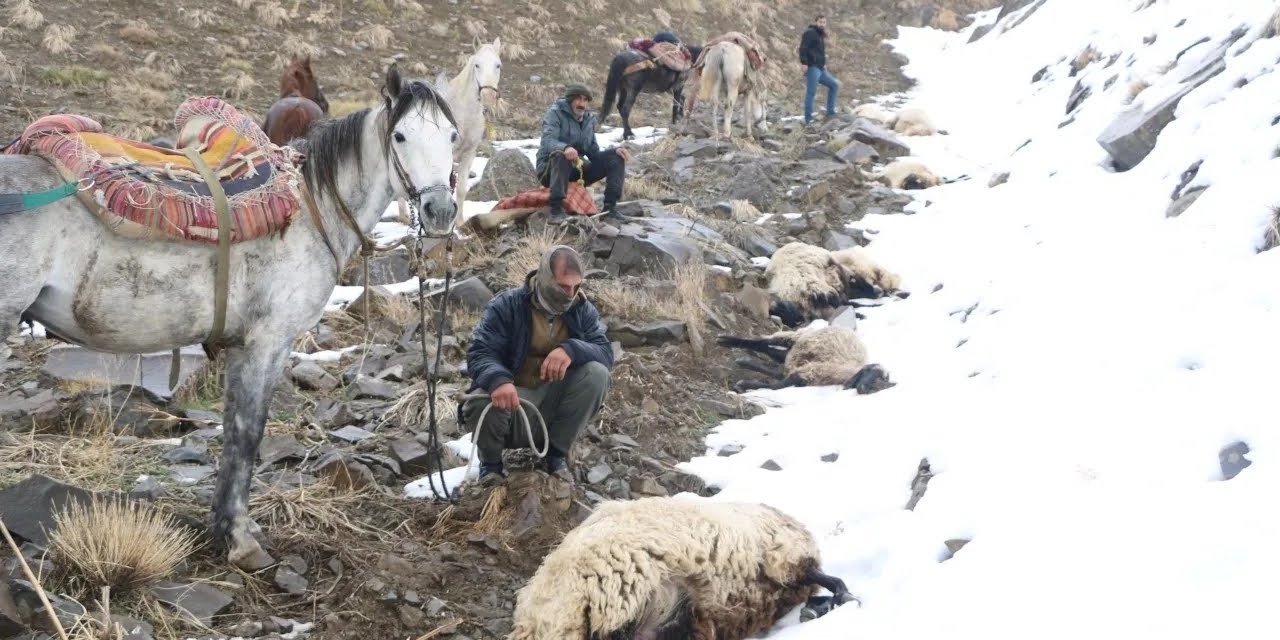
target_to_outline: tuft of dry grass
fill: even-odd
[[[507,286],[517,286],[523,283],[525,278],[528,273],[538,268],[542,255],[552,246],[562,243],[563,236],[554,232],[549,228],[545,228],[541,233],[528,235],[522,238],[513,250],[500,257],[501,264],[496,270],[502,283]]]
[[[629,284],[616,280],[593,282],[589,285],[589,296],[602,313],[630,321],[677,320],[685,323],[695,349],[701,350],[701,338],[705,329],[705,308],[706,265],[699,260],[678,264],[666,274],[675,287],[675,295],[656,293],[647,287]]]
[[[362,2],[364,9],[371,13],[381,16],[388,16],[391,12],[383,0],[362,0]]]
[[[411,12],[422,12],[426,10],[420,3],[415,0],[392,0],[392,6],[395,8],[405,10]]]
[[[50,548],[58,560],[57,565],[64,573],[62,582],[93,592],[107,586],[114,592],[129,592],[149,585],[172,574],[181,561],[193,554],[198,547],[196,532],[177,526],[168,515],[134,501],[95,498],[88,505],[76,500],[69,501],[55,516],[56,529],[50,537]]]
[[[31,0],[10,0],[8,4],[8,22],[21,28],[27,30],[35,30],[41,27],[44,23],[44,17],[42,13],[36,9]]]
[[[464,17],[462,22],[463,27],[467,34],[473,37],[482,38],[488,35],[488,30],[483,20],[470,17]]]
[[[254,87],[259,86],[256,81],[249,73],[236,69],[234,69],[223,75],[221,79],[226,87],[223,92],[223,95],[233,100],[239,100],[245,98]]]
[[[360,506],[368,501],[383,499],[374,490],[366,488],[339,487],[326,477],[309,486],[284,490],[273,488],[255,494],[250,500],[250,516],[256,520],[276,543],[286,546],[301,544],[314,548],[333,548],[337,541],[354,537],[371,540],[388,539],[391,533],[373,525],[352,520],[350,515],[357,513]]]
[[[320,47],[309,42],[317,39],[315,33],[308,33],[306,39],[291,34],[286,37],[280,48],[280,52],[277,56],[277,66],[282,69],[293,59],[300,59],[308,57],[318,58],[324,50]]]
[[[664,5],[669,10],[678,12],[695,13],[701,14],[705,12],[705,7],[700,0],[665,0]]]
[[[78,88],[96,85],[105,85],[110,79],[110,75],[102,71],[81,66],[75,65],[67,67],[52,67],[44,70],[43,76],[46,81],[61,87],[69,87]]]
[[[50,54],[59,54],[64,52],[70,50],[77,34],[75,27],[70,25],[61,25],[51,24],[45,30],[42,40],[42,45]]]
[[[169,105],[169,98],[166,92],[146,86],[133,80],[112,84],[109,91],[112,98],[120,103],[145,111],[167,110]]]
[[[629,41],[625,38],[614,36],[609,36],[606,40],[610,47],[616,50],[625,49],[628,45]]]
[[[330,113],[333,118],[341,117],[360,110],[369,106],[369,101],[365,100],[330,100]]]
[[[1275,37],[1280,34],[1280,7],[1278,7],[1267,23],[1267,27],[1264,32],[1263,37],[1268,38]]]
[[[656,20],[666,28],[671,28],[671,14],[661,7],[656,7],[651,10]]]
[[[628,178],[624,184],[624,199],[642,199],[661,200],[671,197],[672,193],[665,183],[647,176],[636,176]]]
[[[552,18],[552,13],[543,5],[537,2],[529,2],[526,7],[533,17],[540,21],[550,21]]]
[[[121,39],[135,45],[153,47],[161,42],[161,36],[144,21],[140,20],[131,20],[122,27],[118,34]]]
[[[256,0],[231,0],[234,5],[241,9],[250,9]]]
[[[91,46],[88,50],[88,57],[92,60],[101,64],[118,64],[123,62],[127,59],[126,56],[114,47],[105,43],[98,43]]]
[[[387,48],[394,39],[394,34],[391,30],[384,26],[379,24],[373,24],[360,30],[357,34],[357,38],[368,43],[370,48],[374,50],[381,50]]]
[[[192,28],[199,29],[207,25],[215,24],[217,17],[211,10],[196,8],[184,12],[184,19],[188,26]]]
[[[420,425],[427,424],[429,417],[429,395],[426,381],[418,382],[392,406],[382,417],[382,423],[394,423],[407,428],[411,425]],[[448,424],[457,420],[457,404],[455,398],[437,390],[435,411],[438,424]],[[429,367],[434,365],[434,356],[432,356]]]
[[[1274,206],[1272,209],[1272,215],[1270,223],[1265,231],[1262,245],[1258,250],[1259,253],[1271,250],[1280,247],[1280,206]]]
[[[272,29],[278,28],[290,18],[288,10],[274,0],[268,0],[255,6],[256,15],[261,24]]]
[[[445,38],[449,33],[449,25],[444,22],[434,22],[428,29],[431,34],[439,38]]]
[[[0,79],[7,78],[9,82],[16,82],[17,80],[18,70],[15,65],[9,62],[2,52],[0,52]]]
[[[532,57],[535,53],[532,49],[519,42],[509,42],[504,39],[502,58],[518,61],[524,60]]]
[[[584,63],[576,62],[561,65],[560,68],[561,75],[568,80],[583,82],[588,82],[593,80],[597,70],[591,66]]]
[[[324,26],[331,24],[334,20],[333,11],[333,6],[325,4],[314,9],[306,15],[305,21],[310,24]]]

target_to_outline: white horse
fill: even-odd
[[[748,138],[753,135],[753,124],[757,124],[762,131],[768,130],[765,121],[765,93],[762,74],[756,72],[749,63],[745,49],[734,42],[724,41],[712,46],[706,51],[699,89],[699,100],[713,99],[711,111],[713,135],[718,138],[717,110],[724,100],[724,132],[727,139],[732,137],[732,117],[739,97],[745,97],[743,119]]]
[[[459,138],[454,147],[454,157],[459,175],[456,197],[456,201],[459,212],[463,209],[468,190],[468,180],[478,147],[485,135],[486,127],[485,107],[495,108],[501,93],[498,88],[501,76],[501,38],[496,36],[492,43],[481,45],[476,41],[476,49],[458,74],[448,81],[451,108],[458,120]],[[437,78],[437,84],[442,85],[443,73]]]
[[[316,199],[320,230],[309,213],[300,210],[282,237],[275,235],[231,245],[224,331],[216,346],[225,348],[226,374],[224,440],[212,508],[214,540],[225,546],[229,562],[246,569],[260,569],[274,562],[247,508],[252,475],[270,401],[296,336],[319,321],[343,267],[395,197],[404,198],[418,209],[425,233],[445,236],[454,230],[458,212],[451,196],[451,146],[459,135],[444,94],[423,81],[403,81],[393,64],[386,74],[378,105],[315,125],[307,136],[307,157],[301,176]],[[0,218],[0,345],[24,317],[39,322],[61,339],[98,351],[133,354],[166,350],[207,341],[214,323],[216,246],[195,243],[129,239],[112,231],[73,196]],[[45,159],[26,155],[0,155],[0,194],[35,193],[63,185],[65,181]]]

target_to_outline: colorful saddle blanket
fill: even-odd
[[[588,216],[598,214],[599,210],[590,191],[581,184],[575,181],[570,181],[567,186],[565,199],[562,203],[563,211],[568,214]],[[493,207],[491,211],[540,208],[549,206],[550,190],[547,186],[529,190],[502,199]]]
[[[660,64],[678,72],[688,71],[692,64],[692,55],[685,45],[666,42],[653,42],[647,39],[636,41],[641,46],[648,46],[643,49],[631,45],[631,48],[647,56],[646,58],[631,64],[624,71],[624,76],[645,69],[652,68]]]
[[[767,60],[765,53],[753,39],[741,32],[728,32],[706,42],[698,57],[693,63],[694,69],[701,69],[704,65],[706,55],[714,45],[727,41],[736,44],[745,50],[750,65],[753,70],[759,70]]]
[[[99,123],[87,117],[71,114],[50,115],[33,122],[5,153],[38,155],[50,161],[67,181],[80,184],[79,198],[113,231],[127,237],[145,239],[163,238],[211,244],[218,243],[217,215],[209,188],[182,149],[193,146],[218,179],[231,208],[231,243],[245,242],[284,230],[301,207],[297,188],[301,178],[297,166],[302,157],[290,148],[273,145],[251,119],[216,97],[192,97],[181,104],[175,113],[176,149],[163,148],[106,134]]]

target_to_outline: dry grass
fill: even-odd
[[[195,29],[199,29],[205,26],[210,25],[215,23],[217,19],[216,15],[210,10],[196,8],[184,12],[184,20],[188,26]]]
[[[362,2],[364,9],[371,13],[381,16],[386,16],[390,15],[390,10],[383,0],[362,0]]]
[[[1268,38],[1275,37],[1280,34],[1280,7],[1278,7],[1268,22],[1263,37]]]
[[[671,20],[672,18],[671,14],[661,7],[654,7],[652,12],[656,20],[666,28],[671,28]]]
[[[369,100],[330,100],[330,113],[333,118],[341,117],[365,108],[369,106]]]
[[[548,21],[552,19],[553,14],[542,4],[535,2],[529,2],[526,7],[533,17],[540,21]]]
[[[521,239],[514,250],[500,257],[501,264],[497,269],[499,277],[503,284],[507,286],[517,286],[522,284],[527,274],[538,268],[542,255],[552,246],[562,243],[563,236],[552,232],[551,228],[545,228],[540,234],[532,234]]]
[[[697,260],[677,265],[666,274],[675,286],[675,296],[652,292],[649,288],[612,280],[591,283],[588,294],[591,299],[604,314],[630,321],[649,321],[663,319],[671,319],[685,322],[695,349],[701,350],[701,337],[705,329],[705,300],[706,268],[704,263]]]
[[[135,45],[153,47],[161,42],[161,36],[144,21],[138,20],[131,20],[122,27],[118,34],[121,39]]]
[[[664,4],[666,8],[672,11],[690,13],[698,13],[700,14],[705,12],[705,7],[700,0],[666,0]]]
[[[325,4],[316,8],[307,14],[305,21],[310,24],[321,26],[325,26],[330,24],[334,21],[333,10],[333,6]]]
[[[44,23],[44,15],[36,9],[31,0],[9,0],[7,13],[9,23],[25,30],[34,30],[40,28]]]
[[[112,98],[120,103],[146,111],[168,110],[170,101],[166,92],[146,86],[133,80],[128,80],[123,82],[112,84],[109,91]]]
[[[628,45],[628,39],[615,36],[609,36],[606,40],[610,47],[617,50],[625,49]]]
[[[15,65],[9,62],[2,52],[0,52],[0,78],[7,78],[9,82],[16,82],[17,80],[18,70]]]
[[[561,75],[567,80],[582,82],[591,82],[597,74],[597,69],[587,64],[578,62],[562,64],[560,68]]]
[[[665,182],[646,176],[628,177],[624,184],[624,199],[644,199],[659,200],[671,197],[672,192]]]
[[[87,52],[89,59],[101,64],[118,64],[123,62],[127,59],[126,56],[113,46],[105,43],[96,43],[89,48]]]
[[[59,54],[70,50],[77,34],[75,27],[70,25],[61,25],[51,24],[45,30],[42,40],[42,45],[50,54]]]
[[[427,382],[423,381],[415,384],[382,417],[381,423],[395,423],[407,429],[410,425],[423,425],[429,422]],[[457,420],[457,404],[455,398],[443,393],[438,387],[435,407],[436,419],[439,424],[448,424]],[[434,356],[427,365],[434,366]]]
[[[531,57],[536,54],[532,49],[518,42],[508,42],[504,40],[503,45],[503,51],[502,55],[504,59],[508,59],[516,61],[521,61]]]
[[[487,36],[488,30],[483,20],[469,17],[464,17],[462,22],[464,29],[469,36],[480,38]]]
[[[391,30],[384,26],[379,24],[373,24],[360,30],[357,34],[357,38],[368,43],[371,49],[380,50],[387,48],[394,39],[394,34]]]
[[[286,64],[293,58],[301,59],[306,57],[317,58],[321,55],[324,49],[309,42],[317,39],[315,33],[308,33],[306,40],[295,35],[290,35],[285,38],[280,50],[281,52],[280,57],[284,59]],[[279,65],[281,68],[285,65]]]
[[[359,507],[371,500],[385,500],[371,489],[340,488],[325,477],[314,485],[286,490],[268,489],[256,494],[250,500],[250,515],[267,531],[275,543],[286,546],[302,544],[306,547],[332,549],[342,541],[354,537],[373,541],[386,539],[392,534],[372,525],[352,520]]]
[[[444,22],[434,22],[428,29],[431,34],[439,38],[443,38],[447,36],[449,32],[449,25]]]
[[[275,29],[279,27],[289,19],[289,12],[277,2],[273,0],[268,0],[255,6],[256,15],[261,24],[269,28]]]
[[[415,0],[392,0],[392,5],[393,7],[411,12],[423,12],[425,9],[420,3]]]
[[[233,100],[240,100],[245,98],[255,86],[259,86],[256,81],[249,73],[239,70],[232,70],[223,75],[221,79],[226,88],[223,90],[223,95]]]
[[[62,435],[35,431],[11,432],[11,442],[0,450],[0,485],[8,486],[34,473],[39,473],[90,490],[122,490],[140,475],[161,469],[149,456],[155,454],[154,450],[140,443],[122,443],[109,428],[109,416],[102,416],[101,427],[83,428],[78,435]]]
[[[244,9],[250,9],[256,0],[231,0],[233,4],[239,8]]]
[[[108,586],[114,593],[129,592],[171,575],[180,562],[194,553],[198,546],[195,532],[179,527],[165,514],[132,501],[94,498],[88,505],[72,500],[54,517],[57,527],[50,539],[50,550],[57,556],[59,569],[64,572],[64,583],[78,586],[87,591],[96,591]]]
[[[1257,252],[1262,252],[1271,250],[1280,247],[1280,206],[1276,206],[1272,208],[1272,218],[1264,234],[1263,243]]]

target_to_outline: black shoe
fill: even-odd
[[[565,457],[548,455],[544,460],[544,469],[550,475],[556,476],[566,480],[570,480],[570,474]]]
[[[503,462],[491,463],[485,463],[481,462],[478,480],[480,482],[484,482],[492,477],[502,479],[506,477]]]
[[[616,224],[625,222],[626,218],[617,212],[615,208],[608,207],[597,217],[604,221]]]
[[[565,222],[567,218],[566,212],[556,206],[549,211],[547,218],[548,224],[561,224]]]

